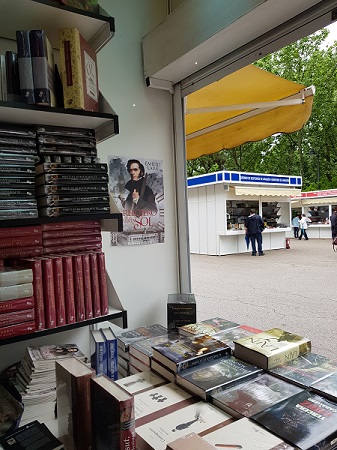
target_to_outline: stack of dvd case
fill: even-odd
[[[0,165],[0,220],[14,219],[35,218],[38,216],[37,205],[35,198],[35,164],[38,159],[36,143],[36,130],[25,127],[14,126],[7,124],[0,124],[0,156],[1,160]]]
[[[41,162],[36,167],[36,175],[35,179],[37,204],[40,217],[59,217],[71,215],[80,215],[106,213],[110,213],[108,183],[108,164],[100,163],[98,158],[94,130],[88,129],[70,128],[50,126],[36,126],[38,149]]]

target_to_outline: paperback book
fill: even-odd
[[[258,333],[262,332],[262,330],[246,325],[241,325],[236,327],[221,331],[211,335],[215,338],[220,340],[226,343],[231,349],[233,353],[234,350],[234,340],[235,340]]]
[[[195,295],[191,293],[179,293],[175,294],[168,294],[167,307],[167,327],[170,332],[178,332],[179,327],[192,323],[196,321],[196,306]]]
[[[254,414],[259,412],[266,408],[302,391],[300,387],[277,378],[267,373],[262,373],[255,378],[241,383],[213,395],[211,400],[213,404],[236,418],[249,417]]]
[[[210,335],[239,326],[239,324],[233,321],[232,321],[217,317],[205,320],[200,322],[192,323],[179,327],[179,334],[183,336],[192,336],[202,334],[206,334]]]
[[[157,336],[150,338],[141,340],[133,343],[129,345],[129,354],[134,357],[143,362],[150,367],[153,352],[152,347],[160,344],[166,342],[171,339],[177,339],[180,337],[174,333],[166,333],[161,336]]]
[[[143,392],[153,388],[161,386],[167,383],[167,381],[153,372],[151,371],[144,371],[146,372],[141,372],[137,374],[128,376],[129,377],[114,381],[119,385],[125,390],[131,394],[135,395],[135,394]]]
[[[257,365],[265,370],[273,368],[283,364],[311,351],[311,343],[310,339],[276,328],[268,330],[239,339],[234,341],[234,356]]]
[[[214,360],[223,356],[230,354],[230,348],[224,343],[215,339],[208,335],[200,335],[193,338],[183,337],[173,340],[169,340],[153,347],[153,358],[164,365],[170,370],[174,372],[179,372],[190,367],[191,367]]]
[[[166,450],[214,450],[214,446],[210,444],[196,433],[190,433],[167,444]]]
[[[336,442],[337,434],[337,404],[328,400],[323,397],[305,390],[268,408],[250,417],[257,423],[292,445],[297,447],[302,450],[315,449],[326,449],[331,448],[333,442]]]
[[[331,400],[337,403],[337,374],[335,371],[334,373],[329,375],[322,379],[314,383],[310,386],[310,390],[311,390],[326,398]]]
[[[129,348],[129,344],[133,343],[139,340],[162,335],[167,334],[167,328],[159,324],[152,325],[142,326],[131,330],[125,331],[117,335],[118,346],[122,351],[126,352]]]
[[[228,355],[214,361],[207,362],[195,367],[181,371],[176,376],[176,383],[205,400],[210,400],[210,396],[229,388],[244,381],[255,377],[259,374],[263,372],[259,367],[238,359],[230,355]]]

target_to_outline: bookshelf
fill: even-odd
[[[1,5],[0,26],[0,39],[16,41],[16,30],[41,29],[46,30],[53,48],[58,52],[59,48],[58,34],[59,28],[76,27],[84,38],[97,53],[102,48],[114,37],[115,27],[114,18],[110,16],[100,6],[97,14],[66,6],[52,0],[4,0]],[[27,126],[42,125],[57,126],[94,129],[97,144],[119,133],[118,116],[100,92],[99,97],[99,112],[94,112],[71,109],[67,109],[0,101],[0,121],[7,124]],[[108,314],[79,322],[22,335],[1,339],[0,346],[48,335],[95,324],[99,322],[110,321],[123,328],[127,328],[127,313],[117,299],[113,298],[113,306],[110,305]],[[100,220],[102,231],[123,231],[122,215],[118,212],[107,214],[95,214],[76,216],[5,220],[0,220],[0,228],[33,225],[45,223],[50,223],[74,221]]]

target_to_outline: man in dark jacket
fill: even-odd
[[[264,223],[261,217],[257,214],[255,209],[250,209],[250,214],[245,221],[246,232],[248,235],[251,243],[252,249],[252,256],[256,256],[257,253],[256,248],[256,242],[257,244],[257,248],[259,256],[264,256],[262,248],[262,232],[264,228]]]
[[[332,215],[330,217],[331,231],[332,235],[332,239],[334,239],[337,235],[337,211],[336,207],[333,211]]]

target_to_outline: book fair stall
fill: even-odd
[[[265,250],[285,248],[286,244],[286,233],[291,231],[291,196],[300,195],[302,183],[302,178],[298,176],[264,174],[223,171],[188,178],[188,199],[190,242],[191,253],[214,255],[224,255],[248,252],[245,236],[244,222],[252,207],[263,219],[266,227],[263,233],[263,246]]]

